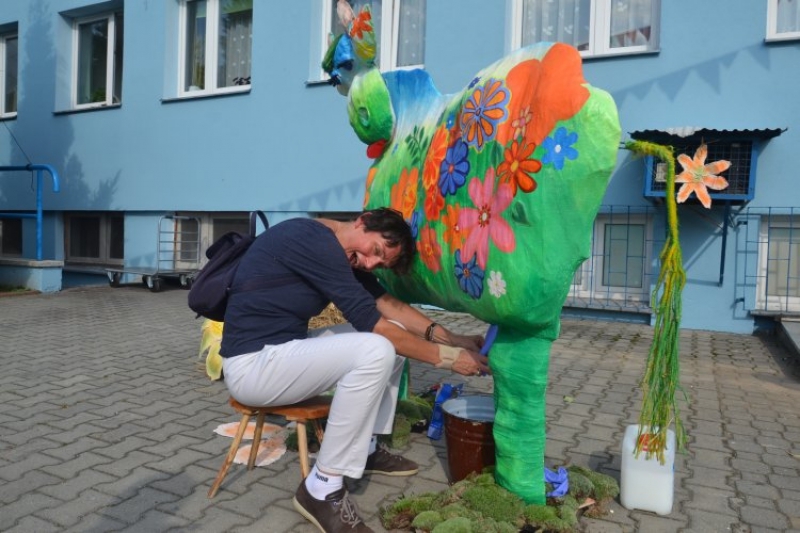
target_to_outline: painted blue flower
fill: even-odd
[[[422,215],[420,211],[414,210],[412,214],[412,218],[410,224],[412,236],[416,241],[419,231],[419,226],[422,219]]]
[[[552,163],[557,170],[562,170],[566,159],[574,160],[578,157],[579,153],[572,145],[578,140],[578,132],[573,132],[569,133],[565,127],[559,127],[555,132],[552,137],[545,138],[542,145],[546,152],[541,161],[544,165]]]
[[[480,82],[481,78],[482,77],[476,76],[478,77],[473,78],[469,84],[468,87],[470,89],[472,88]]]
[[[448,129],[452,129],[452,128],[455,123],[455,115],[451,113],[448,117],[446,123],[447,130]]]
[[[476,299],[481,297],[483,289],[483,281],[486,273],[477,264],[477,254],[474,254],[470,260],[464,263],[461,258],[461,249],[455,251],[455,264],[454,271],[461,290],[465,292],[470,296]]]
[[[468,147],[461,139],[457,139],[447,150],[443,161],[440,167],[440,174],[438,184],[440,190],[443,196],[451,195],[455,194],[458,188],[462,187],[465,183],[467,173],[469,172],[470,166],[468,159]]]

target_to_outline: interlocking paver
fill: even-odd
[[[0,311],[3,373],[0,377],[0,529],[12,531],[196,531],[200,532],[257,531],[309,533],[315,530],[291,508],[291,497],[299,482],[298,456],[291,452],[274,464],[250,472],[234,464],[216,498],[205,497],[230,441],[213,433],[215,426],[238,419],[228,406],[224,384],[207,381],[197,356],[200,323],[185,306],[186,292],[177,289],[154,293],[133,285],[70,290],[55,294],[4,299]],[[682,383],[690,401],[681,410],[689,435],[689,451],[676,459],[675,505],[670,516],[627,510],[614,501],[606,518],[581,520],[585,533],[800,531],[800,413],[800,370],[790,355],[771,337],[683,330],[681,334]],[[553,344],[547,398],[547,466],[573,462],[619,477],[621,437],[627,425],[636,423],[642,399],[640,384],[652,335],[649,325],[564,319],[560,338]],[[431,441],[422,435],[413,435],[405,453],[424,467],[412,478],[347,481],[370,526],[380,531],[377,509],[403,494],[441,490],[447,484],[446,441]],[[463,384],[467,392],[492,394],[492,378],[465,378],[423,365],[412,365],[412,390],[419,392],[443,380]],[[483,333],[487,325],[467,315],[428,310],[432,318],[461,333]]]

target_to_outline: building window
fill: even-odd
[[[349,0],[356,15],[365,4],[370,5],[378,46],[376,62],[380,69],[385,71],[399,69],[423,68],[425,56],[425,38],[426,0]],[[322,46],[316,68],[319,69],[319,64],[327,49],[329,34],[335,36],[344,32],[345,28],[339,22],[336,10],[337,0],[323,0],[323,32]],[[320,77],[324,75],[320,69]]]
[[[800,216],[770,216],[762,219],[760,241],[759,298],[765,303],[759,307],[767,311],[800,313]]]
[[[800,0],[768,0],[767,19],[767,40],[781,40],[800,39]]]
[[[514,49],[541,41],[550,42],[564,42],[577,48],[584,57],[637,53],[657,50],[660,6],[660,0],[512,0],[513,27],[510,48]]]
[[[124,216],[120,213],[98,213],[82,212],[65,214],[65,236],[66,240],[65,253],[65,262],[104,265],[121,265],[124,257]]]
[[[176,244],[178,268],[196,268],[199,263],[204,264],[207,260],[205,253],[207,248],[227,232],[234,231],[248,235],[250,215],[246,212],[193,213],[182,213],[177,217],[176,232]],[[259,224],[257,228],[257,232],[264,230]]]
[[[89,18],[75,19],[73,23],[73,46],[75,53],[73,64],[73,108],[85,108],[107,106],[121,103],[122,97],[123,29],[123,16],[120,12]]]
[[[251,80],[253,0],[184,0],[181,6],[181,61],[180,94],[185,96],[239,91],[250,88]]]
[[[17,112],[18,62],[18,37],[16,33],[8,33],[6,34],[0,34],[0,87],[2,87],[2,92],[0,92],[0,117],[9,117],[16,116]]]
[[[20,257],[22,254],[22,219],[14,218],[4,218],[0,220],[0,256],[13,257]]]
[[[579,268],[574,275],[567,305],[579,307],[624,308],[646,308],[649,304],[649,295],[651,287],[652,242],[650,216],[646,213],[633,213],[628,209],[618,212],[607,213],[598,215],[594,230],[591,256]]]

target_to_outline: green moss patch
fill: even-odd
[[[577,531],[580,515],[598,517],[607,514],[607,504],[619,494],[619,484],[611,477],[580,466],[568,466],[570,486],[568,493],[563,498],[549,498],[546,505],[526,505],[519,497],[496,484],[492,467],[488,468],[481,474],[473,474],[440,492],[432,492],[404,497],[390,505],[383,507],[380,513],[382,524],[387,530],[412,531],[431,533],[516,533],[520,532],[565,533]],[[594,500],[593,504],[580,508],[589,499]]]

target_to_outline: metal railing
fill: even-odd
[[[49,173],[53,181],[53,191],[57,193],[60,191],[58,173],[52,166],[43,164],[30,164],[22,166],[0,166],[0,172],[5,171],[28,171],[35,172],[36,178],[35,185],[36,207],[35,212],[0,212],[0,218],[32,218],[36,219],[36,260],[40,262],[43,258],[43,209],[42,205],[43,189],[43,172],[45,171]]]

